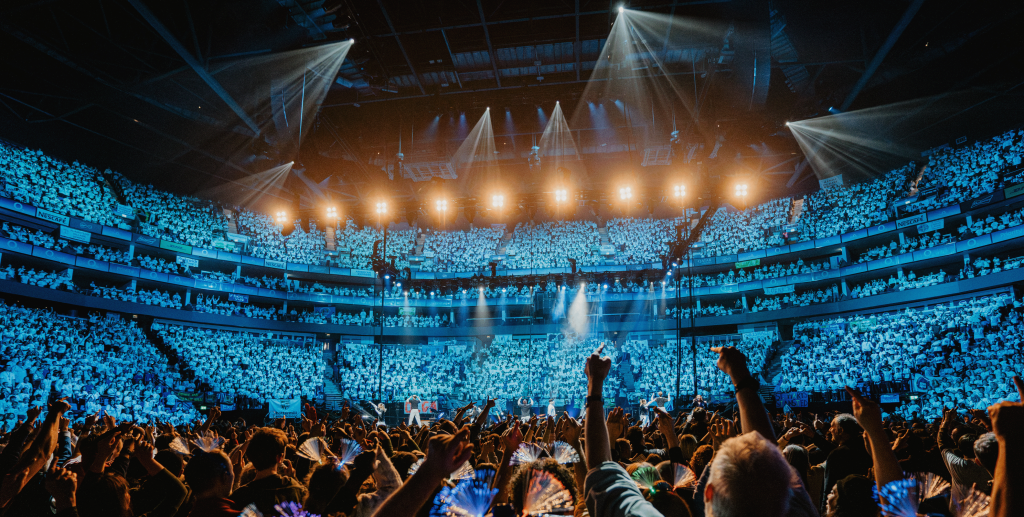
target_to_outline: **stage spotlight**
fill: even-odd
[[[495,208],[499,208],[503,207],[504,201],[504,196],[500,194],[492,195],[492,206]]]
[[[746,197],[748,193],[748,185],[745,183],[740,183],[735,186],[735,192],[736,196],[741,198],[741,199]]]
[[[389,280],[390,279],[390,275],[385,275],[384,278],[385,280]]]
[[[557,203],[566,202],[567,200],[567,189],[558,189],[554,191],[555,196],[555,200]]]
[[[284,225],[287,219],[287,215],[285,211],[281,211],[276,214],[276,220],[278,224],[283,225]]]
[[[402,286],[401,282],[400,282],[396,283],[397,288],[398,287],[401,287]]]
[[[438,211],[446,211],[448,206],[448,203],[446,199],[441,199],[436,201],[436,206]]]
[[[686,193],[686,189],[685,185],[677,185],[675,186],[674,187],[674,195],[675,197],[680,198],[685,197]]]
[[[618,8],[618,12],[621,13],[623,13],[625,9],[623,5],[620,5]]]
[[[376,210],[377,214],[385,214],[387,211],[387,203],[382,201],[376,203]]]
[[[328,220],[332,220],[337,219],[338,216],[336,207],[328,207],[326,212],[327,218]]]
[[[632,191],[631,187],[623,187],[619,189],[620,198],[623,200],[627,200],[632,198]]]

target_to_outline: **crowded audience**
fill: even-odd
[[[320,348],[313,345],[278,344],[269,339],[265,333],[233,332],[153,322],[153,329],[187,366],[196,378],[209,385],[213,391],[226,393],[230,396],[242,396],[264,402],[270,399],[311,399],[322,389],[324,365]]]
[[[428,258],[421,267],[425,271],[454,272],[475,271],[487,265],[492,257],[497,251],[498,243],[503,233],[502,229],[488,228],[473,228],[467,231],[427,231],[424,243],[424,255]]]

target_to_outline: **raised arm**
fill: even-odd
[[[744,354],[734,347],[712,347],[711,351],[720,354],[716,365],[720,370],[729,375],[736,390],[737,405],[739,406],[741,427],[743,432],[756,431],[766,438],[774,442],[776,438],[772,424],[757,391],[757,381],[751,376],[746,363],[747,359]]]
[[[993,487],[991,497],[991,517],[1006,517],[1024,515],[1024,471],[1021,467],[1024,463],[1024,405],[1020,402],[1002,402],[988,408],[993,425],[993,430],[999,445],[999,451],[997,463],[993,478]],[[1013,380],[1022,399],[1024,402],[1024,383],[1018,375]]]
[[[434,491],[446,477],[467,461],[472,453],[473,447],[469,440],[469,429],[465,427],[452,436],[436,436],[430,439],[426,459],[419,469],[373,513],[373,517],[404,517],[416,512],[427,502]]]
[[[0,492],[0,508],[5,507],[44,466],[56,447],[59,420],[70,407],[64,400],[60,399],[52,404],[48,413],[32,443],[12,469],[4,478]]]
[[[847,391],[853,402],[853,414],[869,438],[873,462],[873,471],[877,486],[880,489],[890,482],[903,478],[903,471],[899,464],[896,456],[891,448],[883,427],[880,406],[875,402],[863,397],[859,393],[846,386]]]
[[[586,363],[585,372],[588,379],[588,395],[586,399],[587,417],[585,421],[586,453],[588,467],[593,468],[612,459],[608,431],[606,426],[602,395],[604,382],[610,370],[611,360],[606,357],[602,358],[596,353],[589,357]]]

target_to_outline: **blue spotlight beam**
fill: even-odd
[[[127,0],[165,41],[228,106],[257,136],[261,133],[259,127],[233,98],[205,68],[159,20],[141,0]]]
[[[895,26],[882,46],[877,52],[872,60],[841,106],[840,111],[847,111],[861,91],[866,85],[898,39],[914,17],[922,5],[925,0],[914,0],[908,7],[903,16]]]

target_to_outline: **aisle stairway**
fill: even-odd
[[[335,228],[332,226],[328,226],[325,230],[325,245],[326,249],[330,251],[334,251],[337,249],[336,242],[336,237]]]
[[[238,234],[237,224],[233,213],[231,209],[225,208],[222,211],[224,215],[227,220],[227,232]]]
[[[168,359],[169,366],[175,368],[181,375],[182,381],[188,383],[192,383],[196,376],[195,372],[184,361],[179,358],[177,353],[165,342],[158,332],[154,331],[151,327],[151,322],[140,323],[140,328],[142,328],[147,338],[154,346],[159,351]]]
[[[793,199],[789,216],[789,223],[794,224],[798,222],[804,210],[803,206],[806,201],[802,198],[800,199],[794,200]]]
[[[635,391],[635,386],[632,372],[631,359],[627,359],[619,362],[619,373],[627,393],[631,393]]]
[[[426,236],[424,233],[419,233],[417,236],[414,248],[414,255],[422,255],[423,253]]]
[[[336,384],[332,381],[325,377],[323,390],[324,394],[324,403],[327,410],[340,410],[343,405],[343,394]]]

